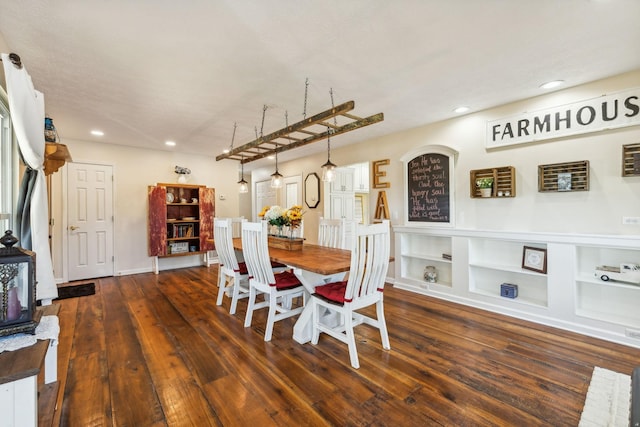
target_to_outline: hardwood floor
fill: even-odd
[[[577,426],[593,368],[597,366],[628,374],[640,363],[640,350],[599,340],[399,290],[389,286],[385,289],[385,309],[392,350],[383,351],[377,330],[362,325],[357,330],[360,370],[350,368],[347,346],[323,334],[317,346],[292,341],[293,318],[277,323],[270,344],[263,341],[266,312],[255,313],[252,328],[243,328],[246,300],[240,301],[237,315],[229,315],[229,299],[225,297],[223,306],[215,306],[217,267],[211,266],[95,280],[96,295],[60,301],[59,375],[61,390],[53,425],[72,426],[229,426],[416,425]]]

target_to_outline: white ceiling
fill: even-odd
[[[263,106],[268,105],[263,129],[264,135],[285,126],[285,111],[290,124],[303,119],[305,80],[309,78],[307,117],[331,108],[330,88],[336,105],[353,99],[357,105],[353,113],[362,117],[384,112],[385,121],[332,139],[332,147],[352,143],[453,117],[453,108],[465,104],[475,111],[542,94],[540,83],[562,78],[569,87],[640,68],[640,0],[183,0],[0,0],[0,32],[11,51],[20,55],[37,88],[45,94],[47,114],[53,118],[61,139],[77,139],[214,156],[230,145],[236,122],[235,147],[254,139],[256,126],[260,132]],[[284,153],[280,160],[296,158],[326,149],[326,144],[318,143]],[[106,134],[100,138],[89,135],[91,129],[102,129]],[[178,142],[174,149],[164,146],[166,139]]]

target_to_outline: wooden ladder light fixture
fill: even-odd
[[[238,160],[242,163],[247,163],[296,148],[315,142],[320,141],[330,134],[334,136],[349,132],[384,120],[384,114],[380,113],[364,118],[356,116],[350,113],[355,107],[355,101],[349,101],[310,117],[306,117],[302,120],[291,125],[287,125],[283,128],[267,135],[256,135],[256,139],[245,144],[232,149],[216,157],[217,162],[224,159]],[[330,129],[330,132],[315,130],[319,126]],[[338,116],[348,122],[344,124],[337,124]],[[265,106],[263,110],[263,125],[264,123],[264,116]],[[305,111],[306,109],[306,92],[305,94]],[[333,119],[333,123],[328,122]]]

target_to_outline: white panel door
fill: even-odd
[[[77,163],[68,163],[67,203],[68,223],[67,231],[68,235],[68,269],[69,281],[108,276],[114,276],[113,221],[113,171],[111,166]]]
[[[283,208],[289,208],[295,205],[302,205],[302,176],[284,177],[284,198],[285,202]]]
[[[256,197],[254,217],[255,220],[258,220],[258,215],[264,206],[272,206],[277,204],[277,196],[276,189],[272,188],[270,184],[270,180],[256,182],[255,190]]]

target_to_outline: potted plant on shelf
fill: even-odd
[[[478,178],[476,181],[476,186],[479,188],[481,197],[491,197],[493,184],[494,179],[490,177],[485,177],[487,178]]]

